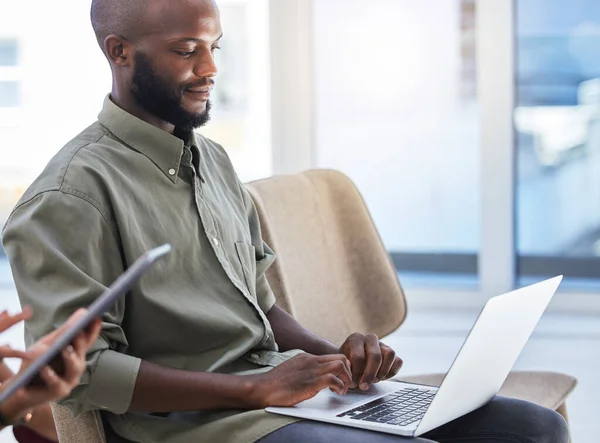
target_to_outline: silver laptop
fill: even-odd
[[[371,389],[365,392],[353,390],[342,396],[333,393],[328,389],[322,391],[313,398],[291,407],[268,407],[267,412],[406,436],[419,436],[468,413],[484,405],[495,397],[505,380],[562,280],[562,275],[554,278],[492,298],[486,303],[439,388],[397,381],[386,381],[373,385]]]

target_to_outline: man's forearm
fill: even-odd
[[[293,317],[275,304],[266,316],[269,321],[274,332],[276,341],[281,352],[293,349],[300,349],[306,352],[316,355],[323,355],[339,353],[339,347],[332,343],[316,335],[305,328]]]
[[[142,360],[135,386],[129,411],[146,412],[169,412],[199,410],[234,409],[255,409],[254,388],[254,376],[241,376],[200,372],[193,372],[167,368]]]
[[[256,383],[253,376],[242,376],[186,371],[167,368],[142,360],[135,386],[130,411],[147,412],[168,412],[198,410],[233,409],[255,409],[260,402],[255,396]],[[269,312],[267,317],[273,329],[276,341],[281,351],[300,349],[315,355],[339,354],[339,347],[332,343],[319,337],[306,329],[282,309],[275,305]]]

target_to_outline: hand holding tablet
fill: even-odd
[[[0,349],[0,359],[6,357],[15,357],[24,359],[19,372],[0,388],[0,426],[6,426],[27,415],[30,408],[51,401],[56,401],[68,395],[77,384],[86,367],[86,352],[95,343],[101,328],[100,317],[146,273],[156,261],[169,253],[171,249],[170,245],[164,245],[147,252],[132,265],[87,309],[81,309],[76,312],[59,328],[43,337],[26,351],[19,351],[4,347]],[[0,314],[0,328],[7,328],[30,317],[31,313],[26,307],[23,312],[14,316],[4,313]]]

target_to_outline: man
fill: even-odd
[[[28,324],[29,337],[39,337],[76,307],[88,305],[145,250],[168,241],[175,251],[104,318],[102,337],[88,357],[89,370],[66,403],[76,413],[97,409],[103,410],[110,441],[185,443],[190,442],[284,442],[348,440],[382,442],[399,440],[394,436],[291,419],[266,413],[263,408],[270,405],[293,405],[327,387],[342,395],[350,388],[365,389],[396,374],[403,362],[373,335],[352,334],[340,347],[311,334],[277,306],[264,274],[275,257],[261,239],[257,213],[221,146],[191,131],[209,121],[210,93],[217,70],[213,57],[222,35],[218,10],[212,0],[93,0],[92,23],[100,45],[112,68],[113,86],[98,120],[63,148],[22,198],[6,224],[3,239],[22,301],[49,314]],[[432,433],[430,438],[456,439],[465,438],[480,442],[502,439],[523,442],[567,442],[567,429],[563,419],[554,412],[523,402],[499,399],[480,410]]]

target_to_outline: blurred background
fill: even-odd
[[[580,378],[580,387],[573,396],[572,424],[575,443],[592,442],[600,430],[592,417],[600,391],[593,383],[600,329],[600,2],[591,0],[219,0],[224,31],[211,122],[199,131],[225,146],[243,181],[315,167],[335,168],[351,176],[362,193],[396,266],[413,310],[397,344],[405,347],[405,371],[446,370],[481,306],[489,296],[560,273],[567,276],[561,290],[519,363],[522,368],[561,370]],[[111,84],[109,67],[97,46],[89,21],[89,0],[26,1],[0,0],[0,227],[23,192],[59,147],[95,120]],[[0,293],[3,307],[18,308],[8,264],[0,251]],[[483,15],[494,18],[491,26],[482,26]],[[10,340],[21,340],[19,333],[12,333]]]

